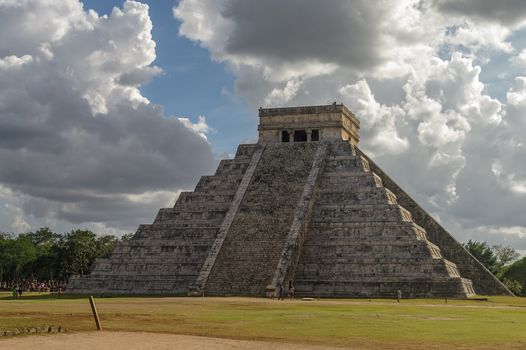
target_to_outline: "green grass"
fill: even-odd
[[[301,343],[393,349],[445,348],[526,349],[526,298],[491,297],[486,301],[448,300],[447,305],[443,299],[418,300],[404,300],[399,304],[394,300],[349,300],[281,301],[252,298],[97,298],[96,301],[104,330],[159,332],[255,340],[268,340]],[[8,329],[22,326],[59,325],[65,326],[69,331],[83,331],[94,330],[95,326],[87,298],[61,297],[33,294],[14,300],[6,293],[0,293],[0,329]]]

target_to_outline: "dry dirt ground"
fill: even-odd
[[[336,350],[341,348],[314,346],[302,344],[294,344],[270,342],[237,340],[170,334],[131,332],[94,332],[16,337],[0,340],[0,349],[19,350],[35,349],[44,350],[90,350],[94,349],[101,350],[169,350],[235,350],[239,349],[268,350]]]

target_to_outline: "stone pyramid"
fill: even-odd
[[[202,177],[193,192],[182,192],[173,208],[161,208],[153,224],[140,226],[132,239],[118,244],[111,256],[97,261],[90,275],[72,277],[68,285],[67,293],[135,295],[145,294],[222,296],[231,295],[265,296],[274,295],[280,284],[286,289],[292,281],[297,296],[346,297],[394,297],[399,289],[405,297],[468,297],[474,295],[510,295],[509,290],[474,258],[443,228],[359,149],[359,120],[343,105],[332,104],[320,106],[260,109],[259,144],[240,145],[234,159],[221,161],[215,175]]]

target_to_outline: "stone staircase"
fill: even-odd
[[[181,193],[174,207],[161,209],[152,225],[141,225],[132,239],[118,244],[109,259],[99,259],[90,275],[72,277],[68,285],[68,293],[135,294],[187,294],[189,284],[194,283],[233,201],[237,190],[256,150],[257,145],[240,145],[234,159],[221,161],[214,176],[203,176],[193,192],[185,192]]]
[[[293,143],[289,144],[269,144],[264,151],[233,221],[204,288],[204,295],[265,295],[267,286],[271,284],[294,218],[295,209],[303,192],[318,147],[318,143]]]
[[[308,219],[311,215],[314,203],[314,195],[323,166],[329,145],[324,142],[319,145],[315,155],[311,169],[298,204],[296,206],[292,223],[282,251],[280,259],[271,284],[267,288],[267,296],[276,296],[280,287],[287,285],[287,281],[291,280],[295,274],[299,259],[302,251],[306,233],[308,229]]]
[[[426,232],[412,221],[411,214],[397,203],[395,195],[383,186],[381,179],[369,169],[367,160],[357,155],[350,143],[336,142],[331,145],[319,183],[317,195],[299,263],[294,278],[296,295],[321,296],[394,297],[399,288],[406,297],[427,297],[440,296],[465,297],[473,294],[471,281],[461,278],[456,265],[443,258],[438,247],[427,240]]]
[[[258,145],[256,150],[247,169],[244,173],[243,177],[227,213],[225,216],[206,259],[195,282],[189,288],[189,295],[204,295],[204,288],[213,267],[214,266],[220,251],[241,204],[247,190],[265,147],[265,145]]]

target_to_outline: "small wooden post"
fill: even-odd
[[[96,324],[98,330],[101,331],[102,331],[102,327],[100,321],[96,307],[93,296],[90,296],[89,300],[90,302],[91,307]]]

